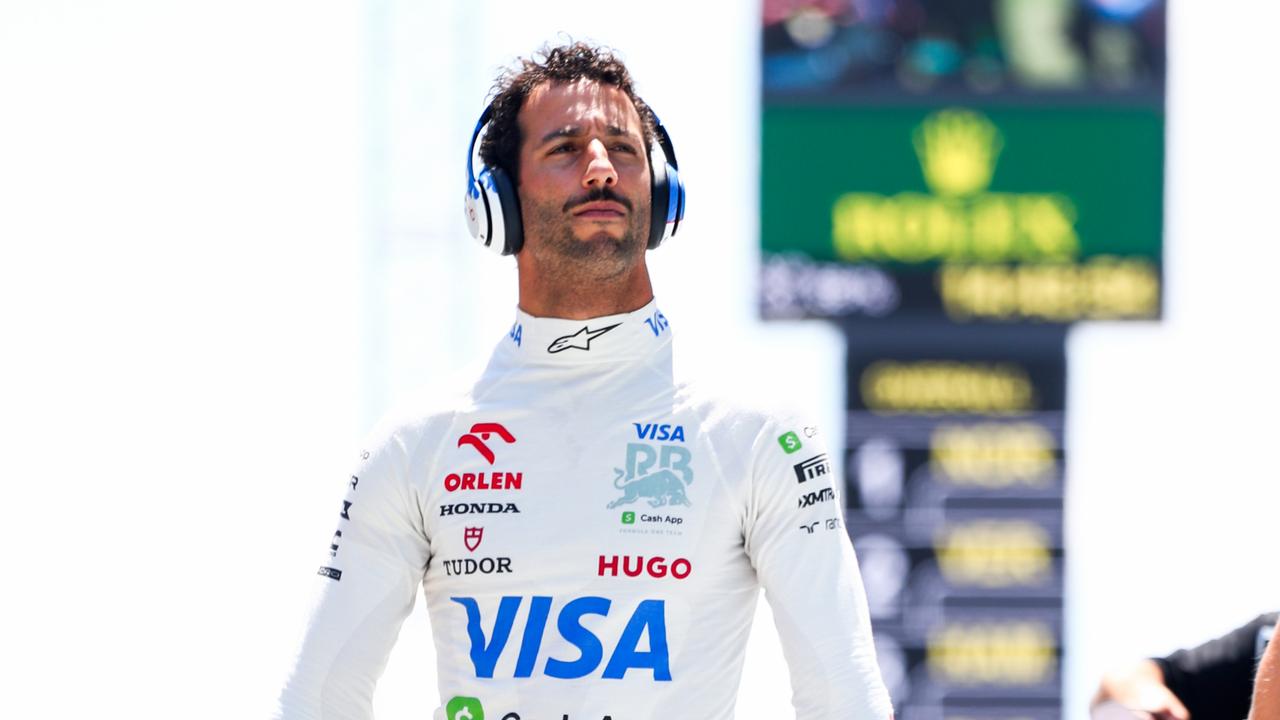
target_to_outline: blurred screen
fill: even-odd
[[[1103,0],[766,0],[762,19],[761,314],[770,319],[807,317],[837,319],[847,338],[845,523],[862,567],[881,669],[903,720],[1058,720],[1062,717],[1066,388],[1065,332],[1078,320],[1155,319],[1162,315],[1164,155],[1165,3]]]
[[[955,321],[1031,321],[1063,323],[1081,319],[1151,319],[1161,315],[1164,137],[1165,3],[1091,0],[971,0],[960,2],[869,0],[809,2],[766,1],[763,22],[763,83],[761,228],[763,258],[761,308],[765,317],[943,317]]]
[[[846,524],[858,556],[868,598],[880,665],[899,717],[905,720],[979,718],[1055,720],[1060,719],[1062,642],[1065,359],[1062,326],[1014,327],[1000,325],[919,327],[906,323],[850,335],[847,365]]]

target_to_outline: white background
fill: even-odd
[[[744,392],[793,398],[839,427],[841,342],[821,324],[764,327],[755,322],[758,8],[658,0],[634,5],[568,2],[423,4],[269,0],[217,2],[0,0],[0,432],[5,488],[0,589],[0,715],[7,717],[252,717],[264,714],[282,679],[360,435],[397,396],[486,350],[508,327],[515,296],[513,264],[469,247],[459,212],[464,144],[496,68],[564,32],[617,46],[674,135],[691,196],[689,220],[678,239],[650,257],[658,296],[684,343]],[[1103,666],[1205,640],[1280,604],[1274,554],[1280,486],[1274,455],[1279,394],[1272,280],[1279,258],[1274,39],[1280,13],[1273,4],[1243,0],[1175,3],[1171,11],[1166,236],[1167,316],[1161,323],[1081,326],[1070,338],[1067,717],[1078,718]],[[376,701],[381,718],[423,718],[437,698],[425,614],[419,606],[403,633]],[[756,624],[739,709],[744,718],[788,716],[785,674],[768,625]],[[406,64],[433,69],[420,77],[400,74]]]

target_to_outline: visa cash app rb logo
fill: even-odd
[[[686,447],[675,445],[652,445],[644,443],[627,443],[625,469],[615,468],[614,487],[625,494],[608,504],[609,510],[645,498],[651,507],[671,505],[692,506],[685,488],[693,482],[693,471],[690,465],[692,455]]]

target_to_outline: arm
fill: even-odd
[[[1256,677],[1252,702],[1252,709],[1249,716],[1250,720],[1280,720],[1280,644],[1273,635],[1263,655]]]
[[[1131,709],[1148,712],[1158,720],[1188,720],[1190,714],[1182,703],[1165,684],[1163,672],[1158,664],[1151,660],[1143,660],[1134,665],[1106,673],[1091,703],[1091,707],[1095,708],[1110,700]]]
[[[843,506],[824,446],[817,436],[806,437],[802,423],[782,426],[767,422],[753,449],[752,495],[746,531],[746,548],[771,606],[789,668],[796,716],[808,720],[890,720],[893,710],[877,664],[865,594],[852,545],[843,525]],[[794,431],[792,442],[802,445],[792,453],[785,452],[778,438]]]
[[[1192,648],[1179,650],[1166,657],[1145,660],[1132,667],[1106,674],[1094,700],[1095,706],[1106,700],[1114,700],[1133,709],[1147,711],[1159,718],[1244,717],[1248,711],[1255,669],[1257,638],[1260,628],[1272,621],[1265,614],[1224,635]]]
[[[1258,655],[1258,633],[1269,621],[1267,615],[1262,615],[1220,637],[1213,639],[1193,648],[1180,650],[1165,658],[1154,659],[1163,672],[1166,686],[1184,703],[1192,718],[1219,715],[1243,719],[1248,713]]]
[[[412,607],[431,551],[422,526],[416,493],[408,481],[408,455],[400,438],[393,435],[375,446],[348,481],[336,531],[317,577],[318,596],[273,719],[294,720],[326,718],[372,718],[372,693],[402,624]]]

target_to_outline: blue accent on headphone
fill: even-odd
[[[471,140],[466,163],[467,187],[464,210],[468,228],[473,238],[490,249],[504,255],[518,253],[523,244],[523,233],[519,202],[514,183],[502,168],[482,165],[478,176],[474,170],[481,135],[492,116],[492,106],[487,106],[476,123]],[[651,207],[650,230],[647,246],[651,250],[676,233],[683,218],[686,204],[686,190],[679,176],[678,164],[670,137],[655,113],[654,139],[648,154],[651,176]]]

